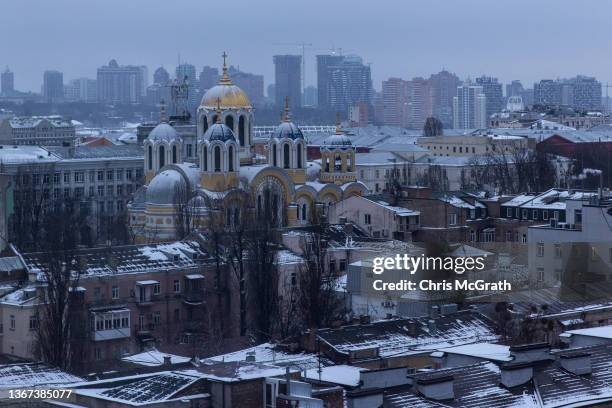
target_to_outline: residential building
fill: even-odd
[[[202,70],[199,75],[199,88],[202,93],[209,89],[215,86],[219,79],[219,72],[216,67],[204,66]]]
[[[275,67],[275,95],[274,100],[277,107],[284,106],[285,98],[289,98],[289,105],[291,109],[301,107],[302,103],[302,85],[301,81],[302,75],[302,56],[298,55],[275,55],[273,59]]]
[[[29,205],[32,197],[39,197],[35,204],[44,206],[70,198],[79,200],[79,209],[86,217],[88,227],[102,239],[105,225],[99,221],[105,216],[123,214],[129,201],[143,182],[143,148],[135,145],[123,145],[99,147],[49,147],[4,145],[0,150],[3,174],[0,178],[1,194],[5,198],[0,206],[1,245],[3,249],[10,242],[15,242],[21,223],[17,215],[20,206]]]
[[[486,98],[486,115],[487,121],[493,114],[501,112],[504,107],[502,84],[498,82],[498,79],[492,77],[482,76],[476,79],[476,84],[482,87],[482,92]]]
[[[551,105],[553,106],[562,104],[561,97],[561,85],[556,81],[548,79],[544,79],[534,84],[534,104],[545,105]]]
[[[121,66],[113,58],[108,64],[97,69],[98,101],[102,103],[118,104],[134,104],[141,103],[143,98],[146,94],[146,69],[142,66],[133,66],[131,65]]]
[[[553,106],[565,105],[580,110],[602,110],[602,87],[600,82],[593,77],[588,77],[579,75],[571,79],[555,80],[542,80],[534,85],[534,104]]]
[[[514,96],[522,96],[523,92],[524,92],[524,88],[520,80],[512,80],[511,83],[506,85],[506,97],[508,98]]]
[[[312,85],[308,85],[304,90],[303,100],[303,105],[307,107],[316,107],[318,102],[317,103],[318,89]]]
[[[0,143],[18,145],[29,145],[56,146],[66,144],[73,145],[76,139],[75,128],[71,121],[59,116],[33,116],[29,117],[14,117],[5,120],[0,123]]]
[[[453,99],[453,127],[456,129],[471,129],[486,128],[488,124],[487,117],[487,99],[483,91],[483,87],[472,83],[469,80],[457,88],[457,95]]]
[[[425,78],[414,78],[407,83],[407,110],[406,127],[413,129],[423,129],[423,127],[427,118],[433,116],[433,105],[431,84]]]
[[[329,107],[339,111],[346,111],[350,105],[359,102],[364,102],[370,105],[372,98],[372,83],[370,66],[363,63],[362,58],[352,55],[346,57],[336,65],[328,65],[328,101]]]
[[[344,56],[340,55],[316,55],[317,67],[317,105],[321,108],[330,108],[329,93],[329,86],[330,80],[329,67],[340,65],[344,59]]]
[[[408,118],[408,82],[400,78],[390,78],[387,80],[382,82],[382,97],[384,105],[383,116],[383,124],[385,125],[405,127],[407,126]]]
[[[14,74],[7,66],[6,69],[0,73],[0,94],[5,96],[9,96],[13,94],[15,90],[14,85]]]
[[[68,85],[66,85],[64,89],[65,93],[64,97],[68,100],[79,101],[89,103],[93,103],[97,102],[97,81],[93,79],[85,78],[79,78],[70,81]]]
[[[163,86],[167,85],[170,81],[170,75],[166,69],[163,66],[156,69],[153,75],[153,82],[154,84],[158,84]]]
[[[430,76],[429,81],[431,87],[433,116],[437,117],[442,123],[445,128],[453,128],[453,99],[457,94],[457,90],[461,83],[460,79],[453,73],[444,70]]]
[[[64,96],[64,92],[63,73],[58,71],[52,70],[48,70],[44,72],[43,79],[42,94],[47,102],[56,102],[62,100]]]

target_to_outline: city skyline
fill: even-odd
[[[470,1],[470,7],[452,3],[426,5],[420,1],[399,4],[384,2],[376,6],[380,16],[360,12],[367,3],[340,1],[330,4],[317,0],[308,4],[297,4],[289,8],[277,1],[262,1],[257,9],[237,6],[231,8],[232,25],[223,20],[205,17],[229,12],[223,5],[183,1],[177,9],[190,9],[189,13],[149,7],[149,3],[136,1],[125,4],[114,1],[88,6],[72,0],[64,0],[49,4],[37,2],[37,8],[13,1],[3,3],[3,17],[26,15],[44,36],[25,33],[15,37],[9,33],[20,32],[20,19],[1,19],[0,34],[14,40],[4,46],[0,56],[0,67],[8,66],[15,74],[15,89],[40,92],[43,71],[62,70],[66,82],[79,77],[95,78],[96,69],[113,58],[123,65],[148,65],[150,74],[160,65],[172,72],[178,61],[194,64],[199,72],[204,65],[220,67],[222,51],[226,50],[230,56],[229,62],[244,71],[264,75],[265,86],[273,82],[274,74],[273,54],[301,54],[298,46],[284,44],[303,41],[315,45],[306,49],[306,85],[316,85],[315,54],[326,54],[333,47],[362,56],[365,63],[371,63],[374,89],[380,90],[382,81],[390,77],[410,78],[430,75],[444,68],[462,78],[491,75],[506,83],[519,78],[527,88],[539,80],[571,77],[579,74],[597,77],[603,83],[609,82],[612,62],[604,57],[607,43],[592,38],[605,38],[605,10],[612,6],[597,2],[599,13],[593,14],[588,4],[567,14],[563,11],[572,3],[543,1],[535,4],[522,1],[530,12],[521,15],[520,23],[504,6],[477,0]],[[469,14],[478,24],[466,25],[463,18]],[[94,14],[98,16],[94,21],[86,17]],[[363,26],[364,30],[354,30],[354,26]],[[26,48],[37,52],[24,53]],[[581,58],[570,57],[579,53]]]

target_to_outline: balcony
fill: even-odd
[[[91,312],[91,337],[93,341],[104,341],[125,338],[129,338],[131,334],[130,327],[130,309],[116,309],[112,310]]]
[[[136,281],[136,289],[135,293],[136,299],[137,304],[141,306],[148,306],[152,304],[154,299],[154,289],[160,282],[153,280],[147,280],[143,281]]]

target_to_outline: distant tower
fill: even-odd
[[[0,93],[4,95],[11,95],[14,91],[14,73],[9,70],[8,65],[0,76]]]
[[[356,181],[355,158],[355,149],[350,139],[342,130],[339,115],[337,115],[336,132],[324,140],[321,148],[321,169],[320,180],[325,183],[334,183],[338,185]]]

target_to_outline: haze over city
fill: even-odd
[[[345,53],[355,53],[371,64],[374,88],[379,89],[381,81],[391,76],[405,77],[426,76],[445,68],[463,78],[485,74],[498,77],[504,83],[519,78],[527,87],[543,78],[569,77],[579,74],[595,76],[603,83],[612,82],[609,33],[609,17],[612,13],[612,3],[593,0],[580,1],[580,8],[575,1],[563,0],[496,2],[485,0],[451,1],[378,1],[352,0],[295,2],[238,0],[231,3],[218,1],[182,0],[162,4],[143,0],[88,2],[74,0],[40,1],[2,1],[0,17],[0,66],[8,65],[15,74],[16,89],[39,92],[44,69],[62,70],[66,79],[95,76],[96,68],[114,58],[121,64],[148,65],[150,74],[161,64],[171,71],[179,59],[199,67],[206,65],[219,66],[223,49],[230,54],[229,62],[248,72],[263,74],[266,85],[273,82],[272,54],[299,53],[298,46],[274,45],[280,43],[306,42],[314,45],[306,48],[306,85],[316,84],[314,54],[328,53],[331,48],[342,48]]]

